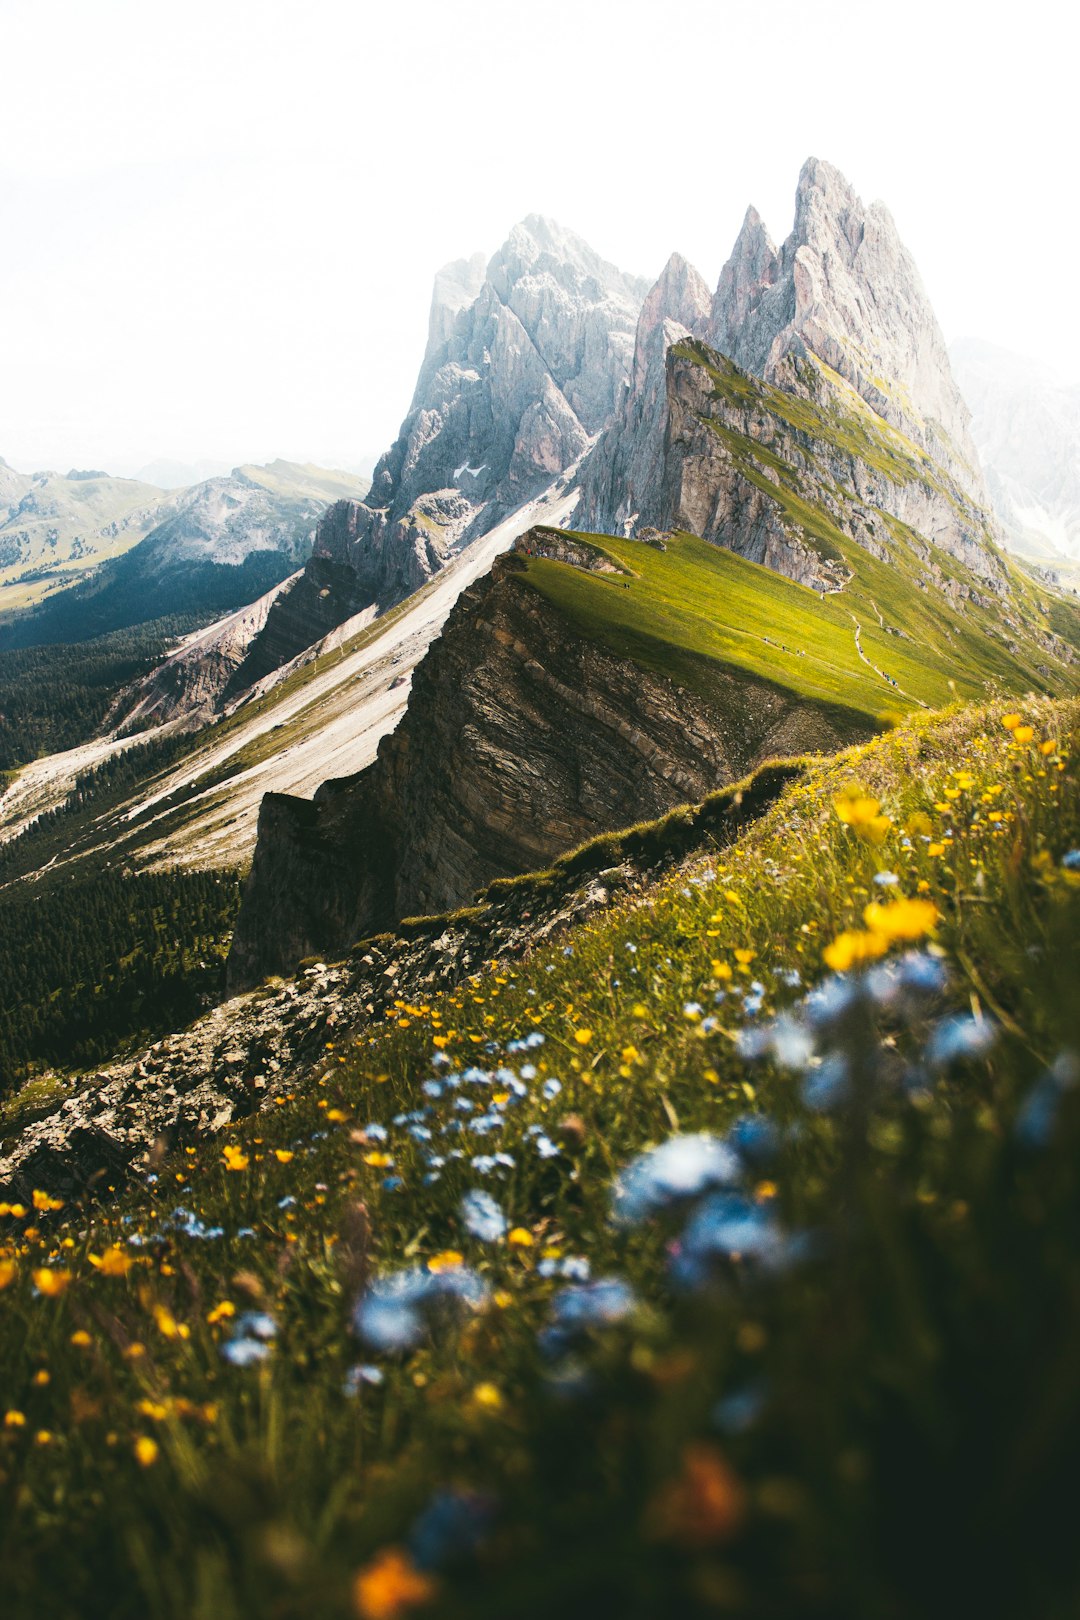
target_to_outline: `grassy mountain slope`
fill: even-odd
[[[1044,676],[1035,665],[1044,655],[1029,641],[1011,654],[996,633],[992,611],[972,606],[962,615],[937,595],[915,591],[902,554],[883,563],[836,531],[837,546],[854,573],[846,589],[821,597],[818,592],[688,534],[673,535],[665,552],[641,542],[598,535],[583,537],[615,559],[629,574],[591,573],[539,557],[526,559],[526,579],[569,615],[581,632],[648,666],[693,682],[688,652],[775,682],[810,700],[831,702],[873,719],[921,704],[938,706],[955,694],[974,699],[996,689],[1070,692],[1080,687],[1080,672],[1063,665]],[[857,626],[868,663],[860,657],[855,632]],[[892,677],[895,687],[882,679],[879,669]]]
[[[56,1616],[360,1616],[588,1613],[843,1616],[1068,1615],[1080,1593],[1067,1486],[1080,1433],[1075,1246],[1080,1233],[1075,995],[1078,706],[1035,700],[1007,717],[1000,706],[924,716],[804,774],[734,846],[689,856],[665,879],[514,965],[481,973],[455,993],[396,1006],[383,1027],[335,1030],[319,1084],[220,1138],[157,1159],[116,1207],[8,1210],[0,1321],[9,1406],[0,1435],[7,1600],[32,1609],[46,1581]],[[613,1182],[633,1155],[674,1135],[705,1131],[742,1150],[721,1174],[715,1144],[683,1146],[682,1204],[654,1159],[623,1184],[623,1222],[611,1222]],[[411,1265],[413,1293],[379,1291],[373,1280]],[[487,1210],[460,1202],[480,1190],[497,1199],[510,1230]],[[737,1185],[707,1199],[708,1168]],[[586,1272],[613,1282],[581,1293]]]
[[[121,555],[144,539],[161,519],[162,511],[171,508],[173,498],[157,487],[134,480],[89,473],[64,476],[49,472],[24,478],[14,474],[10,503],[0,508],[0,613],[28,608],[53,591],[70,585],[104,560]]]

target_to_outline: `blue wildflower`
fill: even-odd
[[[439,1570],[467,1562],[482,1546],[494,1517],[494,1505],[490,1498],[472,1491],[444,1488],[438,1490],[413,1524],[408,1535],[408,1548],[417,1567],[423,1570]]]
[[[505,1235],[508,1225],[506,1218],[497,1202],[487,1192],[480,1189],[474,1189],[464,1195],[459,1204],[459,1213],[467,1231],[474,1237],[485,1242],[496,1242]]]
[[[360,1364],[348,1369],[343,1382],[343,1393],[349,1396],[353,1396],[359,1393],[360,1388],[365,1385],[376,1387],[382,1384],[385,1376],[381,1368],[370,1364]]]
[[[932,1031],[926,1050],[927,1061],[932,1067],[943,1068],[956,1061],[981,1057],[990,1051],[997,1039],[997,1026],[985,1017],[976,1018],[969,1014],[959,1014],[941,1020]]]
[[[1075,1087],[1080,1079],[1080,1063],[1072,1052],[1066,1051],[1059,1054],[1052,1066],[1041,1075],[1029,1092],[1018,1114],[1014,1128],[1018,1143],[1030,1150],[1042,1150],[1049,1146],[1058,1124],[1063,1099],[1066,1093]]]
[[[714,1405],[711,1416],[713,1425],[721,1432],[729,1436],[738,1436],[747,1432],[759,1421],[765,1406],[766,1396],[764,1384],[750,1383],[730,1392]]]
[[[720,1139],[707,1133],[671,1137],[659,1146],[639,1156],[618,1176],[614,1191],[614,1217],[622,1223],[635,1223],[676,1201],[697,1196],[711,1187],[737,1183],[742,1165],[733,1150]]]
[[[271,1346],[260,1339],[244,1337],[234,1337],[223,1343],[220,1348],[221,1357],[235,1367],[244,1368],[265,1360],[270,1354]]]
[[[781,1134],[777,1126],[764,1115],[743,1115],[735,1120],[728,1131],[726,1140],[744,1162],[755,1171],[770,1168],[776,1159],[781,1143]]]
[[[815,1112],[830,1112],[845,1105],[851,1096],[851,1077],[847,1057],[841,1052],[833,1052],[826,1055],[817,1067],[808,1071],[802,1083],[801,1094],[804,1105]]]

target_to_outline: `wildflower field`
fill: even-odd
[[[22,1204],[0,1204],[0,1493],[6,1614],[153,1620],[542,1616],[1071,1617],[1080,1611],[1074,1479],[1080,1436],[1080,1016],[1076,956],[1080,895],[1076,701],[922,714],[865,746],[811,765],[736,843],[691,854],[657,882],[524,959],[334,1041],[317,1084],[235,1129],[158,1159],[93,1207],[66,1207],[41,1188]]]

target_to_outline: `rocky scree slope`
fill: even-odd
[[[188,1028],[140,1052],[75,1079],[48,1102],[14,1120],[0,1144],[0,1197],[29,1200],[35,1188],[65,1197],[117,1187],[134,1164],[148,1165],[164,1147],[194,1142],[274,1103],[326,1070],[326,1043],[384,1020],[402,1000],[420,1000],[456,986],[485,967],[517,960],[613,904],[646,903],[650,884],[702,848],[727,845],[772,804],[803,767],[794,762],[768,765],[748,779],[658,822],[594,841],[523,881],[493,884],[474,907],[446,916],[417,919],[397,931],[363,941],[341,962],[310,961],[287,981],[272,978],[253,992],[232,998]]]
[[[516,226],[485,268],[477,257],[448,265],[436,276],[427,346],[410,408],[394,443],[377,464],[367,499],[343,504],[321,525],[304,578],[282,596],[239,679],[248,682],[303,650],[314,638],[371,603],[385,610],[424,584],[460,548],[485,533],[574,467],[613,410],[631,368],[636,318],[649,284],[606,263],[579,236],[533,214]]]
[[[527,871],[594,834],[701,797],[773,755],[841,745],[828,705],[805,702],[785,688],[704,659],[708,677],[693,690],[585,636],[522,578],[523,551],[589,570],[613,571],[595,549],[557,532],[534,529],[459,599],[438,639],[414,675],[408,710],[396,732],[381,741],[376,763],[354,778],[324,784],[311,801],[267,794],[261,808],[258,842],[229,961],[230,984],[246,987],[268,972],[287,970],[310,951],[334,954],[405,916],[459,905],[492,878]]]

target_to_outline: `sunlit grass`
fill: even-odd
[[[1026,1613],[1067,1614],[1040,1601],[1074,1580],[1061,1556],[1047,1564],[1041,1525],[1062,1534],[1049,1486],[1076,1420],[1077,1295],[1068,1278],[1079,1213],[1069,1134],[1031,1170],[1014,1155],[1012,1126],[1031,1079],[1075,1041],[1076,872],[1063,859],[1080,841],[1074,754],[1077,705],[1038,703],[925,717],[804,773],[734,845],[692,853],[670,875],[514,966],[496,965],[452,992],[398,1003],[377,1028],[335,1031],[316,1085],[225,1134],[155,1158],[132,1188],[95,1211],[8,1206],[0,1304],[6,1411],[0,1415],[5,1581],[13,1611],[112,1616],[374,1615],[378,1592],[414,1592],[383,1612],[529,1616],[551,1612],[911,1615],[980,1612],[1015,1590],[1024,1551],[1002,1535],[1010,1520],[1044,1559]],[[990,1056],[931,1077],[913,1104],[890,1094],[852,1134],[841,1115],[808,1111],[792,1073],[748,1058],[746,1036],[828,974],[827,957],[844,938],[872,939],[872,961],[903,952],[905,928],[951,975],[944,1006],[999,1032]],[[710,1296],[679,1298],[665,1281],[669,1230],[611,1224],[612,1179],[633,1155],[677,1132],[723,1132],[748,1112],[796,1129],[753,1193],[793,1227],[821,1232],[825,1258],[768,1289],[737,1278]],[[355,1302],[371,1277],[418,1265],[476,1268],[490,1302],[397,1360],[360,1345],[350,1323]],[[569,1261],[629,1279],[641,1305],[581,1348],[581,1392],[557,1389],[536,1344]],[[493,1514],[483,1551],[424,1574],[400,1548],[437,1486],[479,1493]],[[760,1425],[726,1432],[710,1416],[721,1398],[761,1385],[776,1395]],[[508,1235],[489,1243],[469,1235],[458,1206],[477,1187],[499,1201]],[[981,1524],[998,1538],[997,1587],[969,1565]],[[474,1064],[487,1079],[446,1086]],[[937,1519],[952,1500],[951,1541]],[[944,1558],[944,1586],[925,1585]],[[502,1120],[474,1135],[470,1119]]]

